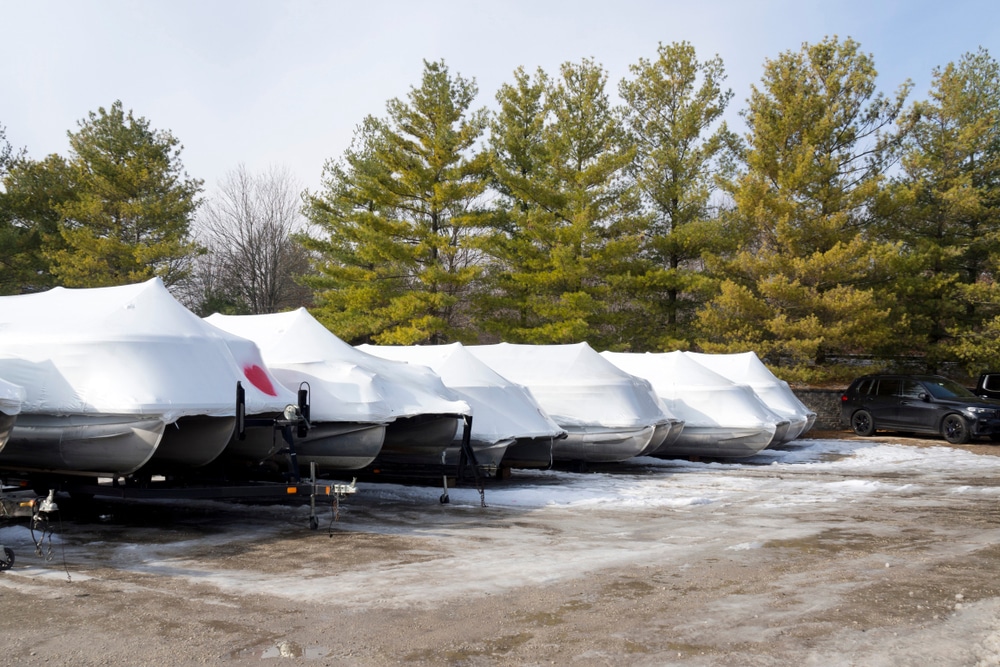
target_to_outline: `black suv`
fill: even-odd
[[[974,437],[989,436],[994,440],[1000,440],[1000,400],[979,397],[958,383],[943,377],[931,375],[903,375],[882,374],[865,376],[855,379],[841,398],[841,419],[850,425],[856,434],[863,436],[873,435],[876,429],[939,434],[951,444],[964,444]]]

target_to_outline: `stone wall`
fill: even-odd
[[[840,398],[843,393],[844,389],[804,389],[800,388],[793,390],[796,396],[811,410],[818,415],[813,430],[843,430],[848,427],[841,423],[840,412]]]

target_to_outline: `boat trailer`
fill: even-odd
[[[85,477],[47,473],[5,475],[0,486],[0,522],[28,517],[33,532],[43,528],[48,531],[49,521],[59,510],[54,498],[57,492],[80,498],[110,498],[140,500],[248,500],[309,498],[309,528],[316,531],[320,525],[316,512],[317,498],[331,499],[332,507],[332,522],[339,518],[339,504],[342,499],[357,492],[355,478],[349,483],[318,479],[315,462],[311,462],[308,478],[302,479],[296,454],[294,435],[305,437],[309,427],[308,389],[299,389],[298,405],[289,405],[279,418],[250,418],[245,415],[244,390],[237,382],[236,438],[244,439],[246,427],[270,427],[280,432],[287,446],[278,453],[287,455],[289,471],[279,480],[268,478],[250,478],[237,481],[193,476],[170,479],[160,476],[137,477],[133,476]],[[13,550],[0,543],[0,571],[8,569],[13,565],[15,557]]]

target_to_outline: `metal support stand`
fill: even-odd
[[[443,488],[443,492],[439,499],[441,504],[449,504],[450,500],[448,493],[448,483],[447,472],[442,476]]]
[[[480,496],[481,507],[487,507],[485,499],[485,482],[484,477],[481,473],[481,467],[471,446],[471,437],[472,421],[473,417],[470,415],[464,415],[464,426],[458,474],[458,479],[462,478],[466,467],[471,467],[476,487]]]
[[[310,507],[309,526],[311,530],[317,530],[319,524],[316,515],[316,499],[317,489],[316,466],[314,461],[310,461],[310,476],[312,487],[310,495]]]
[[[464,425],[460,449],[459,462],[457,468],[456,483],[460,483],[464,476],[467,468],[471,468],[476,487],[480,495],[481,506],[486,508],[484,479],[481,473],[481,469],[471,444],[472,415],[463,415]],[[441,504],[447,504],[450,500],[448,493],[448,481],[447,472],[443,476],[443,492],[440,498]]]
[[[288,455],[290,481],[297,483],[301,480],[300,471],[297,457],[297,453],[292,435],[292,422],[283,423],[279,421],[276,427],[280,426],[281,434],[287,445],[285,449],[279,451],[279,453],[284,453]],[[312,479],[315,480],[315,468],[312,464]]]

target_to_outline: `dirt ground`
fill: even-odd
[[[658,509],[514,509],[420,502],[364,488],[343,503],[336,524],[325,516],[318,532],[304,527],[305,508],[214,503],[178,506],[112,503],[76,513],[69,509],[40,557],[21,546],[14,569],[0,574],[1,665],[277,664],[356,665],[1000,665],[1000,515],[996,495],[953,492],[996,485],[996,478],[970,473],[915,479],[911,490],[867,494],[858,502],[832,507],[814,499],[792,507],[768,501],[768,468],[740,472],[732,483],[747,484],[747,501]],[[838,483],[805,469],[782,483]],[[878,437],[914,447],[945,446],[944,441]],[[997,456],[1000,447],[982,444],[959,447],[978,455]],[[888,475],[881,473],[849,483],[885,483]],[[811,433],[812,438],[851,438],[839,433]]]

